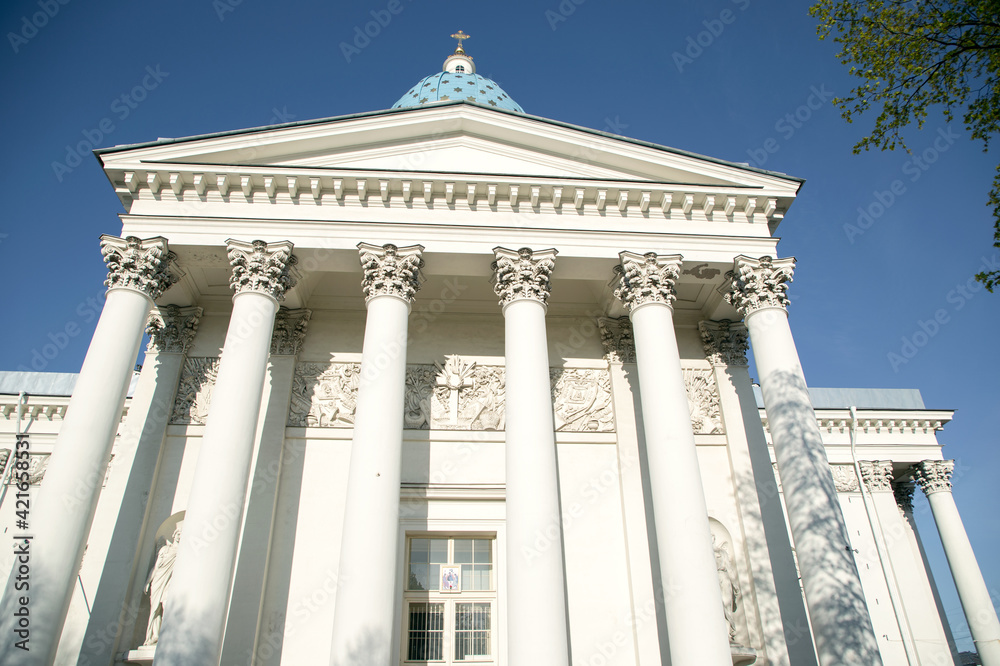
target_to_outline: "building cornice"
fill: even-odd
[[[408,207],[418,204],[431,210],[461,207],[478,212],[512,211],[527,213],[552,212],[556,214],[594,212],[614,217],[721,222],[776,226],[793,200],[786,192],[775,188],[743,185],[702,185],[678,183],[542,176],[321,168],[174,164],[153,165],[139,162],[105,170],[126,211],[131,211],[136,202],[176,203],[195,211],[209,203],[300,206],[313,205]]]
[[[858,431],[866,434],[917,433],[929,434],[943,429],[943,426],[952,420],[955,411],[941,410],[858,410]],[[849,433],[851,426],[851,416],[849,410],[831,409],[815,409],[819,430],[829,433]],[[764,429],[768,429],[768,420],[764,408],[759,409]]]
[[[21,413],[22,423],[26,425],[32,421],[62,421],[65,417],[70,401],[70,396],[27,395],[25,401],[21,407]],[[7,421],[16,421],[18,416],[17,407],[19,395],[0,394],[0,419]],[[128,412],[132,397],[128,397],[125,402],[121,417],[123,421]]]

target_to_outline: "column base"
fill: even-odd
[[[153,662],[156,650],[156,646],[142,646],[127,652],[124,659],[125,663],[132,664],[137,664],[143,666],[150,666]]]
[[[738,645],[731,645],[730,648],[733,666],[750,666],[756,662],[758,655],[755,649]]]

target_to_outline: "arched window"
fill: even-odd
[[[456,73],[464,73],[465,69],[464,65],[457,65],[455,69]]]

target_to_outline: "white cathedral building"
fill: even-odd
[[[1,556],[10,573],[0,607],[0,663],[186,666],[477,664],[483,666],[956,665],[958,657],[921,541],[940,537],[983,664],[1000,666],[1000,625],[951,494],[951,468],[935,437],[954,412],[927,409],[916,391],[808,389],[789,327],[786,293],[796,262],[779,254],[775,231],[795,200],[801,179],[529,115],[494,82],[480,75],[461,42],[440,71],[421,80],[389,110],[98,150],[104,170],[124,208],[120,232],[99,240],[108,269],[106,302],[79,375],[0,373],[0,520],[15,547]],[[916,486],[929,498],[939,535],[917,534],[910,504]],[[145,330],[150,336],[141,372],[133,373]],[[752,346],[759,388],[748,374],[747,346]]]

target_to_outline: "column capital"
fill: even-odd
[[[757,258],[741,255],[734,258],[734,269],[726,274],[728,282],[721,289],[724,299],[745,317],[759,310],[767,308],[779,308],[787,311],[789,300],[786,294],[787,283],[791,282],[795,266],[795,258],[774,259],[768,256]]]
[[[862,478],[869,492],[882,491],[891,491],[894,477],[892,465],[892,461],[859,461],[859,466]]]
[[[169,251],[166,239],[162,237],[143,239],[133,236],[122,238],[105,234],[100,237],[102,254],[108,269],[108,276],[104,284],[110,289],[125,288],[140,292],[154,301],[180,278],[176,270],[171,271],[171,264],[176,260],[176,255]]]
[[[617,279],[617,287],[614,292],[615,296],[620,299],[631,313],[635,308],[648,303],[661,303],[671,307],[676,297],[675,286],[682,262],[682,256],[678,254],[672,255],[658,255],[654,252],[640,253],[624,251],[619,254],[621,264],[616,267]]]
[[[954,460],[925,460],[913,466],[913,479],[921,488],[926,495],[944,491],[951,492],[952,488],[951,478],[954,468]]]
[[[238,294],[245,292],[257,292],[271,297],[278,301],[283,300],[286,292],[295,285],[297,276],[294,267],[298,259],[292,254],[293,244],[288,241],[268,243],[262,240],[244,241],[227,238],[228,258],[232,267],[232,275],[230,279],[230,287]]]
[[[492,264],[494,275],[494,291],[500,298],[500,305],[504,306],[516,300],[534,300],[546,305],[550,294],[550,277],[555,265],[554,261],[558,252],[554,249],[534,251],[526,247],[516,251],[497,246],[494,250],[496,259]]]
[[[147,352],[174,353],[185,354],[194,340],[203,310],[199,307],[186,307],[182,308],[175,305],[167,305],[153,309],[147,319],[146,332],[150,338],[147,348]]]
[[[420,270],[424,264],[421,255],[424,248],[420,244],[400,248],[393,244],[375,245],[361,242],[358,246],[363,273],[362,288],[367,302],[377,296],[394,296],[410,303],[419,289],[421,277]]]
[[[301,345],[304,340],[311,315],[311,309],[289,309],[282,306],[277,311],[271,340],[270,353],[274,355],[283,355],[294,356],[299,352]]]
[[[896,481],[892,483],[892,488],[897,506],[905,513],[912,513],[913,509],[913,500],[915,485],[911,480],[904,480],[902,481]]]
[[[626,363],[636,363],[634,336],[630,319],[626,317],[613,318],[601,317],[597,319],[605,352],[605,357],[609,362]]]
[[[742,323],[729,320],[704,320],[699,323],[699,329],[705,353],[708,360],[713,366],[748,366],[748,361],[746,355],[749,343],[747,327]]]

